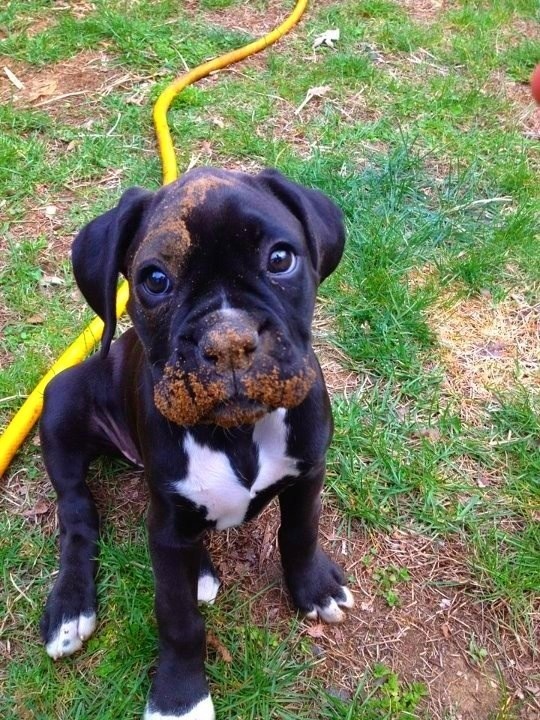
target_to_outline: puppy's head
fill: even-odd
[[[130,283],[129,313],[144,349],[152,375],[155,405],[166,418],[178,424],[212,423],[227,426],[256,422],[264,413],[278,407],[295,407],[305,398],[316,377],[310,354],[311,323],[317,285],[336,268],[343,250],[344,234],[341,212],[324,194],[289,182],[278,171],[267,170],[256,176],[206,168],[189,171],[180,180],[152,193],[134,188],[125,192],[116,207],[88,224],[75,239],[72,255],[75,277],[84,297],[105,323],[101,354],[107,355],[115,327],[115,299],[118,274],[123,273]]]

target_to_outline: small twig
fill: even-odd
[[[24,88],[24,84],[19,79],[7,66],[2,67],[8,79],[17,89],[21,90]]]
[[[69,97],[83,95],[87,93],[86,89],[85,91],[79,91],[68,93],[51,98],[48,99],[34,105],[34,107],[40,107]]]
[[[9,577],[11,582],[15,588],[19,593],[20,597],[24,597],[32,607],[34,607],[34,603],[31,599],[16,583],[11,573],[10,573]]]
[[[231,663],[233,659],[231,654],[227,647],[222,643],[218,639],[213,633],[207,633],[207,644],[215,649],[219,654],[224,662]]]
[[[18,400],[26,398],[28,396],[14,395],[13,396],[9,396],[1,398],[0,399],[0,403],[10,402],[13,400]]]
[[[470,208],[476,206],[481,206],[493,203],[500,203],[511,202],[512,198],[508,196],[503,196],[501,197],[490,198],[484,199],[480,199],[456,206],[447,211],[447,214],[455,213],[461,210]]]
[[[101,96],[108,96],[116,86],[126,83],[128,81],[132,82],[136,79],[132,75],[128,73],[120,76],[114,79],[107,82],[104,90]]]
[[[107,133],[107,137],[110,137],[115,130],[119,123],[123,114],[119,113],[115,123],[114,124]]]

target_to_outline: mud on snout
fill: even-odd
[[[177,365],[166,364],[161,379],[154,385],[154,401],[157,408],[164,417],[178,425],[213,424],[228,427],[254,423],[266,413],[279,407],[288,408],[296,407],[304,400],[316,380],[316,373],[306,357],[293,373],[285,373],[275,364],[243,372],[216,373],[205,370],[187,372]]]

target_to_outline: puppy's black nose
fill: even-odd
[[[259,342],[259,335],[251,319],[244,311],[230,311],[226,313],[222,311],[215,314],[218,316],[204,334],[200,341],[199,346],[205,359],[214,364],[219,371],[242,370],[248,369],[251,365]]]

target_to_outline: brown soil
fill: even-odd
[[[523,83],[517,83],[505,78],[502,84],[502,90],[507,98],[515,109],[514,121],[527,137],[534,139],[540,139],[540,108],[534,101],[531,94],[530,85]]]
[[[141,79],[121,68],[116,67],[114,61],[103,49],[99,51],[84,51],[69,59],[41,68],[37,68],[5,56],[0,56],[0,66],[7,66],[23,85],[22,89],[17,88],[8,78],[3,71],[0,75],[0,102],[11,102],[17,107],[30,107],[40,109],[63,123],[75,125],[80,125],[82,121],[85,127],[90,128],[95,117],[95,104],[98,99],[118,88],[132,87]]]
[[[331,626],[304,621],[299,632],[312,639],[316,655],[321,661],[314,672],[328,688],[338,687],[346,694],[353,693],[366,669],[376,663],[383,663],[394,669],[402,679],[424,683],[429,690],[424,704],[432,718],[445,718],[452,712],[464,720],[489,720],[503,705],[517,711],[524,696],[529,702],[521,717],[534,717],[527,714],[534,704],[530,675],[534,668],[534,659],[520,639],[508,629],[503,609],[475,601],[476,587],[467,564],[467,549],[458,541],[449,542],[435,541],[410,530],[395,531],[392,535],[369,534],[357,523],[347,532],[340,513],[327,501],[321,527],[322,545],[341,565],[352,582],[356,605],[342,626]],[[279,521],[277,507],[271,506],[253,523],[211,537],[211,551],[226,587],[234,583],[250,594],[261,594],[254,603],[253,619],[258,625],[285,628],[293,610],[282,582],[275,537]],[[392,567],[407,567],[412,579],[396,586],[400,599],[399,607],[389,608],[374,577],[374,570]],[[474,647],[488,650],[486,660],[475,656]],[[501,676],[506,684],[506,689],[501,688]]]
[[[439,341],[442,361],[445,371],[444,389],[459,407],[465,421],[474,422],[487,403],[492,400],[497,392],[506,392],[511,388],[519,385],[538,391],[540,387],[540,363],[539,359],[540,327],[540,307],[531,303],[524,297],[515,292],[502,302],[494,303],[489,296],[467,298],[445,305],[444,298],[428,312],[428,320]]]
[[[334,335],[331,319],[325,311],[323,304],[320,301],[317,307],[313,324],[313,346],[322,369],[327,387],[331,395],[339,393],[347,397],[352,393],[373,384],[369,375],[360,375],[346,367],[347,359],[346,354],[329,341]]]
[[[228,30],[245,32],[246,34],[259,36],[269,32],[279,25],[287,16],[291,10],[278,0],[269,0],[264,9],[253,6],[249,3],[236,4],[222,9],[204,10],[203,14],[205,21]],[[184,4],[185,10],[191,15],[197,17],[201,15],[200,3],[195,0],[188,0]]]
[[[72,204],[76,199],[73,193],[66,191],[58,195],[50,196],[46,188],[38,189],[37,194],[40,201],[39,205],[30,206],[21,219],[11,223],[7,236],[0,238],[0,252],[5,257],[4,250],[7,246],[8,240],[16,242],[22,240],[32,240],[43,236],[47,241],[47,248],[41,253],[40,266],[45,274],[55,274],[59,266],[69,255],[73,235],[66,231],[66,216]]]
[[[403,7],[414,20],[421,23],[429,24],[437,20],[440,15],[454,8],[459,7],[459,4],[454,0],[398,0],[398,4]]]

